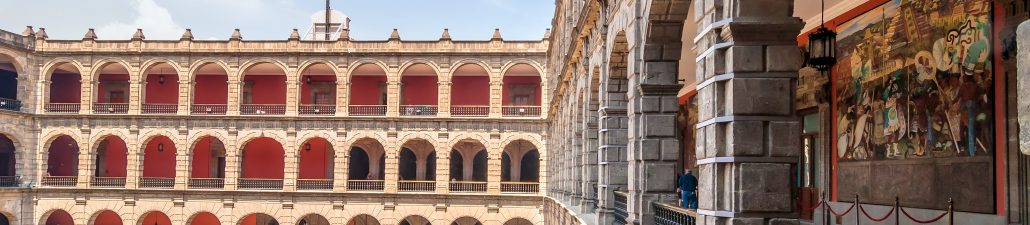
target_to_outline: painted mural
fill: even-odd
[[[882,5],[838,26],[838,63],[835,71],[836,109],[836,152],[841,161],[899,160],[905,159],[989,156],[994,149],[992,57],[990,0],[891,0]]]

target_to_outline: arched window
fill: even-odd
[[[287,87],[286,83],[287,79],[285,71],[274,63],[258,63],[244,70],[240,94],[240,113],[244,115],[281,115],[285,114],[286,110]]]
[[[149,140],[145,145],[142,168],[143,173],[140,179],[140,187],[147,188],[173,188],[176,174],[176,148],[171,139],[165,136],[157,136]]]
[[[149,114],[174,114],[178,111],[179,84],[177,71],[169,63],[159,63],[148,68],[144,75],[144,95],[142,109],[142,113]]]

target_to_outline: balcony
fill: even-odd
[[[188,188],[193,189],[224,189],[224,178],[190,178],[188,182]]]
[[[451,116],[458,117],[485,117],[489,115],[490,107],[488,106],[451,106],[450,111]]]
[[[226,104],[193,104],[191,108],[191,114],[198,115],[225,115],[228,108]]]
[[[403,116],[437,116],[438,107],[434,105],[401,105],[400,108],[400,114]]]
[[[17,100],[4,98],[0,98],[0,110],[19,111],[20,111],[22,105],[20,101]]]
[[[541,117],[541,106],[502,106],[502,116],[507,117]]]
[[[348,107],[349,115],[354,116],[385,116],[387,105],[351,105]]]
[[[399,187],[399,191],[410,192],[434,192],[436,187],[436,181],[399,181],[398,183]]]
[[[175,178],[161,178],[141,177],[139,180],[139,187],[144,188],[167,189],[173,189],[175,182]]]
[[[451,192],[486,192],[487,186],[487,182],[473,181],[453,181],[450,183],[449,190]]]
[[[662,225],[695,225],[697,215],[696,211],[683,208],[677,206],[659,202],[652,202],[652,208],[654,212],[655,220],[655,224]]]
[[[178,109],[178,105],[173,103],[171,104],[147,103],[142,105],[142,113],[147,114],[176,114]]]
[[[333,186],[333,179],[298,179],[296,184],[298,190],[332,190]]]
[[[384,180],[347,180],[347,186],[348,190],[357,191],[382,191],[384,188]]]
[[[283,187],[283,179],[268,179],[246,178],[240,178],[238,181],[238,185],[239,189],[246,189],[269,190],[281,190]]]
[[[80,111],[81,105],[78,103],[48,103],[45,107],[46,112],[51,113],[77,113]]]
[[[539,183],[533,182],[501,182],[501,193],[539,193]]]
[[[19,177],[15,176],[0,176],[0,187],[15,187],[19,186]]]
[[[241,104],[240,109],[240,113],[243,115],[284,115],[286,111],[286,104]]]
[[[299,105],[299,113],[302,115],[335,115],[336,111],[336,105]]]
[[[624,192],[614,191],[614,199],[613,203],[614,209],[612,213],[613,214],[614,224],[627,224],[628,213],[627,208],[627,193]]]
[[[77,183],[77,176],[43,176],[41,182],[42,186],[57,187],[75,187]]]
[[[93,103],[93,112],[96,114],[127,114],[129,107],[129,103]]]
[[[126,183],[126,177],[92,177],[91,182],[91,187],[108,188],[124,188]]]

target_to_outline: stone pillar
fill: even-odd
[[[488,159],[487,160],[487,194],[500,194],[501,170],[501,149],[493,143],[486,143],[493,146],[488,147],[487,152]]]
[[[399,116],[400,111],[401,99],[401,83],[398,81],[388,81],[387,86],[388,96],[386,117],[395,117]]]
[[[178,94],[177,115],[189,115],[191,111],[191,107],[192,97],[190,92],[195,85],[196,82],[190,80],[182,79],[178,81]],[[180,71],[180,73],[187,73],[184,71]]]
[[[584,139],[582,146],[583,151],[581,156],[583,165],[580,169],[582,174],[583,181],[581,185],[583,199],[580,205],[583,213],[594,213],[597,207],[597,192],[598,170],[597,166],[598,162],[598,146],[597,142],[598,136],[597,128],[598,120],[597,113],[598,105],[593,103],[597,96],[588,96],[583,99],[587,102],[584,108],[582,128],[583,132],[582,137]],[[588,90],[587,93],[593,93],[594,90]]]
[[[295,191],[299,172],[299,161],[300,153],[298,147],[295,143],[297,138],[295,132],[291,131],[287,134],[286,143],[281,143],[284,148],[284,165],[283,188],[284,191]]]
[[[336,91],[337,89],[336,96],[337,96],[336,101],[336,106],[337,110],[336,112],[336,116],[344,116],[348,115],[349,107],[348,109],[349,103],[349,96],[350,98],[349,89],[350,84],[349,80],[342,80],[338,77],[336,84]]]
[[[80,110],[79,114],[92,114],[92,104],[94,101],[93,87],[99,84],[91,77],[88,76],[91,74],[83,73],[83,79],[80,83],[80,90],[81,88],[80,97]],[[84,72],[93,73],[89,69]]]
[[[130,68],[128,72],[130,77],[129,80],[129,100],[128,98],[129,105],[128,114],[133,115],[137,115],[141,113],[141,107],[144,101],[145,88],[146,82],[145,77],[141,77],[141,71],[135,70]]]
[[[598,218],[599,224],[612,224],[614,218],[612,214],[614,209],[614,191],[626,191],[627,186],[628,166],[626,153],[628,137],[628,120],[626,109],[626,94],[628,82],[625,78],[614,78],[608,80],[606,87],[601,87],[606,98],[598,112],[599,120],[598,141],[599,145],[598,152],[599,156],[598,169],[599,176],[598,185]]]
[[[235,79],[230,75],[228,83],[227,110],[226,115],[232,116],[236,116],[240,115],[240,106],[241,101],[240,97],[242,87],[242,83],[238,80],[233,80]]]
[[[1023,132],[1019,132],[1019,147],[1022,153],[1030,156],[1030,54],[1018,54],[1017,83],[1018,97],[1017,104],[1018,110],[1017,114],[1019,129]],[[1030,22],[1023,22],[1018,26],[1017,35],[1018,52],[1026,52],[1030,51]]]
[[[699,122],[697,128],[697,164],[699,168],[699,224],[798,224],[792,187],[792,168],[797,161],[800,130],[800,122],[794,114],[795,80],[802,61],[801,53],[796,45],[796,36],[803,25],[800,19],[792,18],[793,0],[720,0],[720,1],[694,1],[697,14],[694,18],[700,27],[713,27],[700,32],[695,42],[699,53],[697,80],[702,84],[698,88]],[[732,11],[723,8],[734,7]]]
[[[188,181],[191,174],[189,174],[191,164],[190,143],[188,143],[187,135],[176,135],[173,140],[175,147],[176,154],[175,155],[175,167],[176,173],[174,190],[186,190],[188,187]]]
[[[140,149],[143,144],[139,143],[133,143],[137,141],[131,140],[126,140],[126,148],[127,146],[126,157],[127,161],[126,166],[126,179],[125,183],[127,189],[134,189],[139,187],[139,180],[142,175],[144,163],[145,153],[145,149]]]
[[[399,151],[399,147],[395,142],[394,140],[389,143],[382,143],[385,148],[385,165],[380,166],[385,170],[384,175],[384,193],[397,193],[399,189],[399,178],[398,163],[399,159],[398,155]],[[369,157],[370,159],[373,157]]]
[[[450,117],[451,96],[451,92],[452,82],[449,80],[441,80],[438,84],[438,96],[439,100],[438,105],[438,117]]]
[[[224,190],[236,190],[237,182],[240,177],[241,155],[242,146],[237,146],[236,135],[231,135],[228,139],[230,140],[223,141],[226,151],[225,175],[224,182]]]
[[[88,188],[91,180],[94,174],[91,170],[93,162],[91,155],[92,153],[90,149],[89,136],[88,131],[81,134],[82,140],[77,140],[78,142],[79,153],[78,156],[78,174],[76,188]]]
[[[489,85],[490,85],[490,102],[489,118],[498,118],[502,117],[502,115],[503,83],[499,77],[496,81],[491,81]]]
[[[296,72],[290,71],[287,76],[287,80],[285,84],[287,86],[286,91],[286,110],[285,115],[290,116],[295,116],[299,114],[298,112],[300,103],[300,93],[301,89],[300,87],[301,83],[298,80]]]
[[[348,163],[351,146],[345,144],[346,135],[340,133],[343,131],[337,131],[337,141],[333,142],[334,156],[334,160],[335,164],[334,169],[335,176],[334,177],[334,182],[333,192],[345,192],[347,188],[348,172],[349,167]]]
[[[438,194],[445,194],[449,192],[450,176],[450,160],[451,146],[446,146],[441,144],[440,146],[435,146],[437,154],[436,167],[436,187],[435,192]],[[444,140],[438,143],[446,143]]]

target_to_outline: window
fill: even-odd
[[[536,84],[510,84],[509,87],[510,93],[509,98],[511,105],[518,106],[532,106],[536,105],[535,99],[537,86]]]
[[[815,206],[820,200],[820,196],[821,172],[819,166],[825,154],[822,152],[820,136],[820,114],[817,112],[812,112],[808,114],[803,114],[801,141],[801,157],[799,157],[797,186],[799,191],[798,202],[802,209],[801,216],[802,219],[811,220]]]

